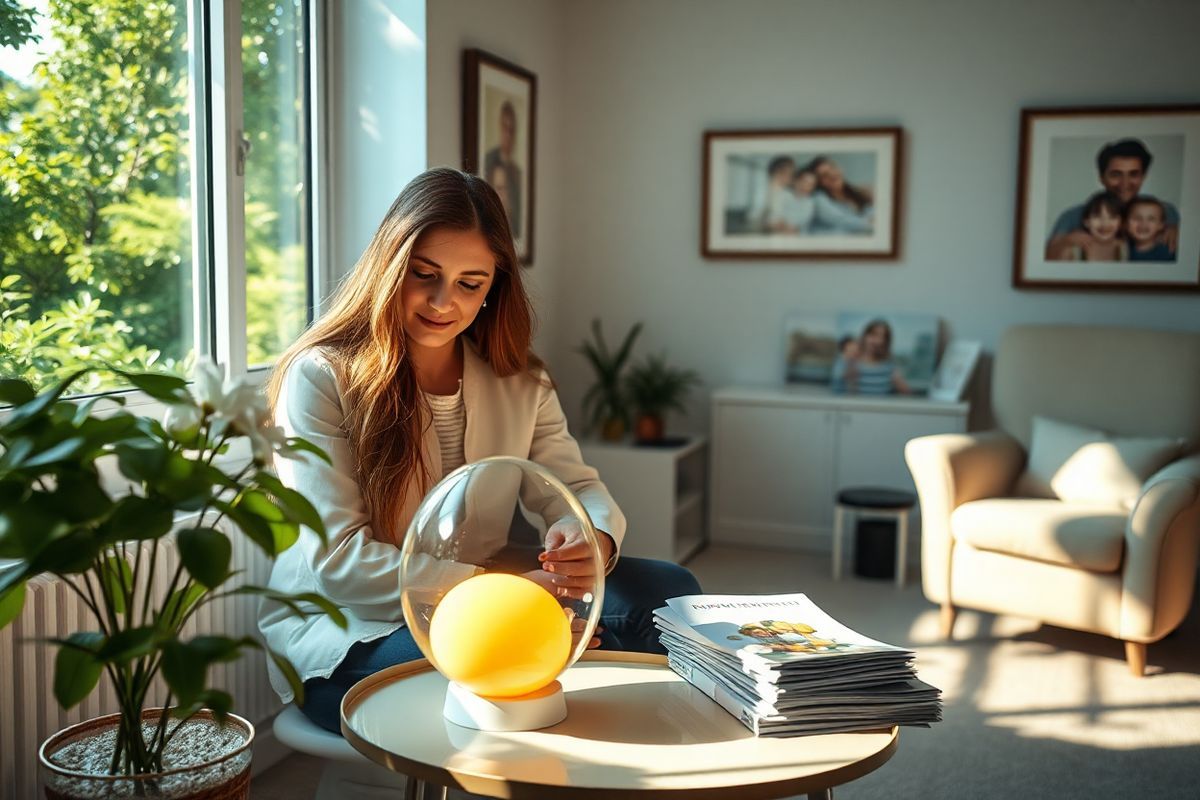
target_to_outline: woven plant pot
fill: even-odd
[[[159,773],[132,776],[100,774],[64,766],[61,760],[65,749],[105,735],[116,729],[120,715],[114,714],[92,719],[67,728],[49,737],[39,749],[39,766],[47,800],[102,800],[144,797],[148,800],[249,800],[251,750],[254,734],[253,724],[231,713],[222,732],[232,731],[239,739],[228,746],[228,751],[193,764],[187,763],[185,759]],[[185,724],[183,735],[195,724],[213,730],[216,723],[209,712],[203,711]],[[144,723],[156,723],[162,709],[145,709],[142,718]]]

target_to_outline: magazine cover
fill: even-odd
[[[809,661],[822,661],[849,655],[861,657],[871,653],[889,653],[910,655],[911,651],[863,636],[832,619],[802,593],[758,596],[732,595],[693,595],[668,599],[668,609],[659,609],[659,615],[675,632],[686,636],[689,629],[715,647],[740,658],[777,665]]]

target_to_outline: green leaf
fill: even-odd
[[[162,656],[161,669],[164,679],[177,699],[179,705],[186,706],[193,704],[203,688],[208,664],[194,657],[186,644],[178,641],[167,641],[162,648]]]
[[[161,613],[156,620],[156,627],[162,632],[170,633],[176,630],[189,610],[209,591],[203,585],[196,583],[189,584],[171,593],[163,604]]]
[[[190,528],[177,532],[177,542],[182,562],[190,574],[197,582],[210,589],[217,587],[229,577],[229,566],[231,558],[232,546],[228,538],[224,533],[212,528]]]
[[[126,379],[137,388],[154,398],[167,403],[179,402],[187,399],[186,381],[178,377],[160,374],[127,372],[118,370],[116,372]]]
[[[151,499],[130,494],[117,502],[110,517],[98,530],[99,539],[102,543],[109,544],[122,541],[136,541],[160,538],[172,528],[174,521],[174,509],[160,500]]]
[[[116,613],[124,613],[126,609],[126,594],[132,592],[133,582],[131,569],[126,559],[116,554],[103,557],[100,562],[99,577],[104,587],[106,594],[112,598],[111,604],[113,609]]]
[[[330,456],[322,449],[316,445],[300,437],[288,437],[287,442],[288,446],[295,450],[309,453],[314,455],[328,464],[332,464]]]
[[[213,505],[227,515],[247,537],[251,539],[267,556],[275,556],[275,538],[270,526],[266,521],[239,505],[235,506],[220,500],[214,500]]]
[[[87,448],[87,440],[79,435],[58,442],[52,446],[25,459],[19,466],[23,469],[46,466],[57,462],[69,460]]]
[[[156,649],[159,633],[153,625],[121,630],[109,637],[96,653],[96,657],[103,662],[121,665],[126,664],[130,661],[150,654]]]
[[[299,536],[299,526],[288,519],[282,508],[263,492],[255,490],[244,492],[238,502],[238,507],[259,517],[267,523],[273,540],[273,555],[279,555],[295,543]]]
[[[31,574],[25,565],[21,564],[14,564],[4,569],[0,569],[0,594],[3,594],[19,583],[23,583]]]
[[[211,483],[202,468],[202,462],[193,461],[176,452],[172,452],[167,456],[162,473],[152,484],[159,492],[170,499],[181,509],[198,509],[207,501],[211,493]]]
[[[0,592],[0,631],[8,626],[21,612],[23,608],[26,594],[26,581],[21,581],[7,589]]]
[[[227,662],[235,660],[239,657],[242,648],[259,649],[261,644],[249,636],[234,639],[229,637],[208,635],[195,637],[186,644],[190,651],[199,659],[207,663]]]
[[[275,476],[261,470],[256,476],[256,481],[268,490],[278,502],[290,519],[306,526],[318,534],[322,541],[326,542],[326,529],[319,513],[311,503],[300,493],[287,487]]]
[[[224,724],[233,706],[233,697],[228,693],[223,691],[210,689],[202,692],[196,700],[196,704],[201,708],[209,708],[219,724]]]
[[[18,504],[0,508],[0,558],[13,558],[32,560],[50,544],[66,535],[70,530],[70,524],[62,515],[62,510],[45,492],[35,491],[22,498]]]
[[[118,459],[118,466],[122,474],[131,480],[139,482],[150,482],[162,476],[168,455],[168,447],[163,444],[146,442],[120,444],[114,449]]]
[[[88,571],[102,546],[90,530],[86,529],[73,530],[41,547],[29,563],[33,574],[48,572],[67,574],[78,574]]]
[[[305,701],[303,682],[293,664],[284,656],[268,648],[267,652],[269,656],[286,679],[294,696],[294,702],[299,706],[303,706]]]
[[[19,469],[25,460],[36,447],[35,441],[27,437],[19,437],[12,440],[5,450],[3,456],[0,456],[0,474],[12,470]]]
[[[62,646],[57,654],[55,663],[54,694],[60,705],[65,709],[71,709],[88,696],[95,687],[100,677],[103,667],[102,662],[94,655],[76,647]],[[78,633],[72,635],[68,640],[86,647],[85,640]]]
[[[98,475],[89,471],[77,471],[60,474],[53,496],[67,519],[74,524],[78,524],[102,518],[112,511],[114,503],[102,487]]]
[[[254,585],[244,585],[235,590],[233,594],[255,594],[282,604],[289,608],[295,615],[305,617],[314,615],[318,613],[325,613],[337,626],[343,630],[347,628],[347,621],[343,613],[335,603],[319,594],[311,592],[305,592],[292,594]],[[307,607],[303,604],[317,605],[317,611]]]
[[[91,371],[91,368],[84,368],[73,373],[51,389],[39,395],[33,399],[15,408],[9,416],[4,427],[9,430],[15,430],[25,425],[31,420],[42,415],[52,404],[56,402],[72,383],[83,375]]]
[[[31,385],[24,380],[7,378],[0,380],[0,403],[18,406],[28,402],[36,397],[36,393]]]

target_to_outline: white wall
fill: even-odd
[[[428,4],[428,165],[461,167],[462,50],[477,47],[533,72],[537,78],[534,255],[534,264],[524,272],[539,320],[536,348],[540,355],[553,357],[560,320],[558,298],[567,292],[563,229],[569,209],[564,207],[569,184],[565,168],[566,147],[562,132],[567,103],[566,78],[567,51],[563,35],[568,6],[557,0],[430,0]]]
[[[579,398],[591,379],[582,358],[571,352],[597,315],[614,337],[639,319],[647,323],[639,352],[666,349],[674,362],[700,370],[709,388],[729,383],[778,381],[782,372],[782,318],[792,309],[876,309],[936,313],[954,336],[982,339],[990,349],[1007,325],[1033,321],[1095,322],[1200,331],[1200,298],[1193,296],[1016,291],[1010,285],[1019,119],[1022,106],[1200,101],[1200,4],[1192,0],[1061,0],[1057,2],[953,0],[746,0],[581,0],[566,4],[565,76],[554,76],[564,98],[562,150],[539,148],[541,158],[563,157],[558,173],[543,174],[540,186],[558,179],[562,233],[556,258],[539,262],[537,271],[555,273],[558,332],[552,351],[565,407],[577,420]],[[889,263],[709,261],[699,257],[701,137],[705,129],[868,126],[900,125],[907,133],[901,258]],[[699,396],[682,428],[707,428],[707,397]],[[525,27],[499,24],[487,36],[503,42]],[[551,214],[548,191],[539,188],[539,215]],[[436,5],[430,12],[431,44],[438,31]]]
[[[336,281],[355,264],[400,189],[425,168],[426,132],[426,49],[426,12],[424,0],[357,0],[329,3],[330,62],[327,112],[330,122],[329,151],[330,180],[328,210],[330,245],[326,271],[331,281]]]

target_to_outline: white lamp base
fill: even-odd
[[[557,680],[542,689],[525,695],[504,698],[486,697],[475,694],[452,680],[448,685],[444,706],[443,715],[447,720],[461,726],[484,731],[519,731],[540,729],[554,725],[566,718],[566,706],[561,684]]]

